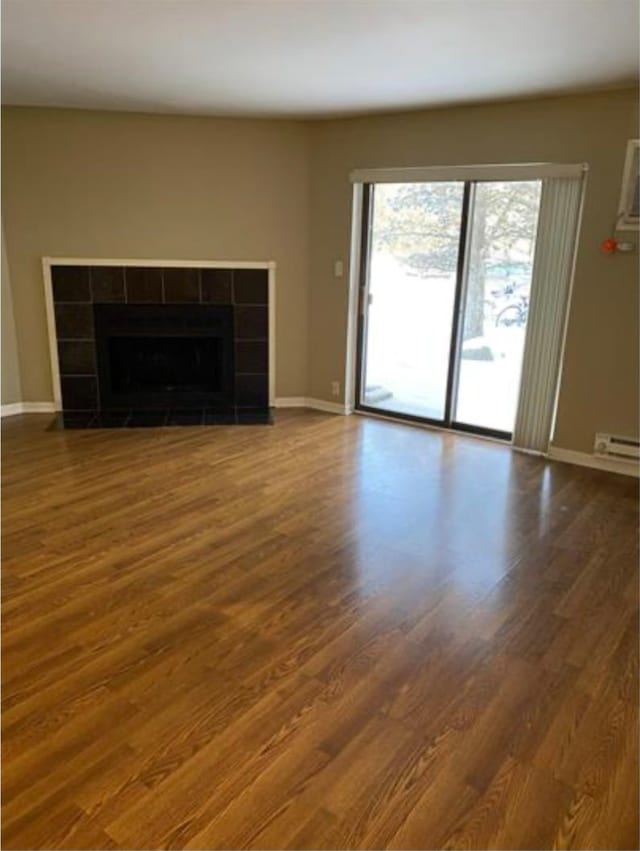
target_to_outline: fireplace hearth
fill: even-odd
[[[243,269],[53,266],[52,280],[62,404],[56,427],[72,428],[252,423],[271,423],[269,404],[268,347],[268,273],[266,269]]]

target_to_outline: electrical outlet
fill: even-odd
[[[336,397],[340,395],[340,384],[338,381],[334,381],[331,383],[332,395]]]

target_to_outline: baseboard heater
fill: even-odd
[[[596,456],[600,457],[624,460],[640,460],[640,440],[622,436],[603,433],[596,433],[595,437],[594,452]]]

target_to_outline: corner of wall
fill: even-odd
[[[22,403],[23,397],[21,372],[18,348],[9,262],[3,225],[2,224],[1,261],[1,329],[0,333],[1,351],[1,369],[0,400],[3,406]]]

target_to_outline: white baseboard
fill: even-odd
[[[274,404],[276,408],[304,407],[336,414],[345,415],[351,412],[346,405],[339,403],[334,403],[323,400],[306,397],[277,397]]]
[[[606,458],[591,454],[564,449],[559,447],[551,446],[547,455],[549,459],[616,473],[638,477],[640,474],[640,466],[637,462],[630,460]]]
[[[274,404],[276,408],[306,407],[306,401],[305,397],[276,397]]]
[[[348,413],[348,409],[344,403],[335,403],[313,398],[306,398],[306,406],[313,409],[336,414],[345,415]]]
[[[0,406],[0,414],[2,417],[11,416],[23,413],[23,403],[10,403]]]
[[[2,405],[0,407],[0,416],[4,417],[22,414],[37,413],[53,413],[57,410],[54,402],[18,402]]]

